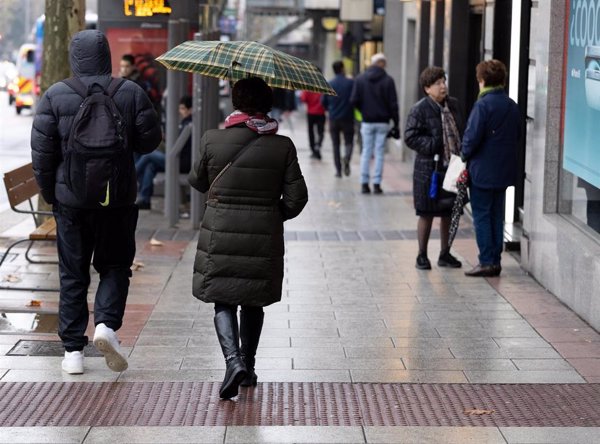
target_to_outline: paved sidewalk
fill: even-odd
[[[501,278],[466,278],[463,271],[476,263],[477,251],[471,224],[465,216],[453,250],[465,265],[461,271],[436,267],[440,236],[434,229],[429,249],[433,270],[416,271],[416,219],[412,205],[410,163],[401,163],[399,150],[394,148],[386,158],[382,196],[360,194],[357,149],[350,177],[335,178],[328,136],[322,161],[310,160],[303,118],[295,118],[293,133],[285,123],[281,131],[294,138],[309,189],[309,205],[299,217],[286,223],[286,271],[282,302],[266,308],[265,326],[257,357],[258,388],[242,390],[235,401],[218,401],[218,387],[225,368],[212,323],[212,307],[191,297],[191,278],[196,236],[185,219],[177,229],[168,229],[165,218],[158,211],[142,212],[137,236],[139,269],[134,272],[124,327],[118,334],[130,356],[128,370],[120,374],[107,370],[102,357],[86,357],[84,376],[67,376],[60,371],[60,356],[6,356],[19,340],[56,341],[57,293],[0,291],[0,358],[0,442],[211,442],[394,443],[403,442],[543,443],[600,442],[600,336],[519,268],[517,259],[504,252]],[[48,285],[57,283],[56,266],[26,264],[21,249],[0,271],[1,276],[13,275],[14,285]],[[26,222],[2,234],[6,237],[28,231]],[[26,307],[33,298],[41,302],[41,307]],[[39,254],[52,254],[52,247],[38,249]],[[158,239],[163,245],[153,246],[149,239]]]

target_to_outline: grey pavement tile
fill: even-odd
[[[144,331],[148,332],[155,328],[192,328],[194,324],[194,319],[167,319],[155,320],[149,319],[145,325]]]
[[[523,318],[518,312],[514,311],[504,310],[500,311],[496,310],[466,310],[462,311],[425,311],[430,319],[448,319],[467,320],[474,319],[497,320],[509,320],[511,319],[518,320]]]
[[[513,347],[499,348],[495,347],[483,348],[474,348],[467,346],[458,345],[450,346],[450,350],[456,358],[489,359],[520,358],[543,359],[563,359],[553,348],[547,347],[537,347],[533,348],[523,347]]]
[[[208,346],[219,345],[218,340],[215,333],[210,335],[198,336],[194,336],[189,338],[188,347]],[[260,348],[267,347],[289,347],[291,343],[289,337],[267,337],[261,336],[260,341]],[[311,342],[315,342],[312,339]]]
[[[158,360],[171,359],[177,359],[187,357],[220,356],[221,354],[221,348],[215,340],[215,344],[211,346],[185,347],[186,346],[173,347],[155,346],[135,347],[130,356],[130,360],[147,358],[148,356]]]
[[[193,311],[184,310],[184,311],[165,312],[159,311],[153,311],[148,321],[180,320],[194,320],[198,315],[198,313]]]
[[[0,427],[0,444],[7,444],[54,443],[66,444],[71,443],[81,443],[90,429],[90,427]]]
[[[547,341],[540,337],[536,338],[494,338],[494,341],[502,348],[512,348],[521,347],[525,348],[548,347],[552,347]]]
[[[326,444],[361,443],[365,443],[362,427],[356,426],[352,427],[328,426],[324,427],[314,426],[229,426],[226,431],[225,444],[252,443],[274,443],[278,444],[289,443],[305,444],[312,443]]]
[[[268,357],[281,357],[296,358],[303,357],[310,358],[345,357],[344,349],[342,346],[334,347],[282,347],[278,348],[274,347],[265,347],[261,345],[258,350],[257,355],[259,358]]]
[[[261,340],[261,342],[263,337],[267,338],[298,337],[316,338],[325,337],[339,337],[338,329],[334,327],[322,328],[267,328],[269,327],[263,329]]]
[[[351,382],[350,371],[345,369],[339,370],[301,370],[297,369],[289,370],[282,370],[262,369],[257,371],[259,382]],[[221,374],[221,381],[223,376],[222,374]]]
[[[342,337],[440,337],[440,336],[434,327],[392,327],[390,328],[375,328],[357,329],[339,328],[339,335]]]
[[[348,358],[432,358],[436,358],[440,359],[444,358],[453,359],[454,357],[450,352],[448,348],[429,348],[405,347],[401,348],[397,347],[391,349],[387,347],[345,347],[345,353]]]
[[[206,369],[225,368],[224,357],[222,356],[211,355],[209,356],[190,358],[184,358],[181,367],[182,370],[191,369]],[[292,369],[292,358],[279,358],[261,357],[258,354],[256,361],[256,369]]]
[[[467,325],[462,328],[456,327],[437,327],[436,329],[441,337],[453,337],[457,338],[466,337],[498,337],[502,338],[507,337],[539,337],[539,335],[532,327],[504,328],[499,328],[494,326],[484,327],[481,325],[474,325]]]
[[[396,358],[372,358],[368,359],[364,358],[301,358],[293,358],[293,369],[300,369],[310,370],[335,369],[398,369],[402,370],[405,369],[402,359]]]
[[[403,359],[404,364],[408,370],[482,370],[486,371],[491,370],[517,370],[516,366],[508,359],[422,359],[408,357]]]
[[[513,362],[519,370],[525,371],[540,370],[574,370],[573,366],[570,363],[563,359],[512,359]]]
[[[335,327],[347,329],[385,328],[383,320],[379,319],[371,319],[367,318],[362,320],[325,320],[321,319],[307,320],[294,320],[290,321],[289,328],[310,328]]]
[[[356,383],[360,382],[365,383],[467,383],[468,381],[466,377],[462,371],[448,371],[426,370],[401,370],[354,369],[350,370],[352,381]]]
[[[509,444],[597,444],[600,440],[600,428],[596,427],[500,427],[501,432]]]
[[[291,343],[292,347],[329,347],[335,345],[339,345],[344,347],[351,346],[376,347],[382,347],[391,348],[395,346],[390,337],[349,337],[345,338],[323,337],[316,341],[312,338],[293,337],[295,338],[291,338]],[[263,340],[261,337],[261,348],[263,345]]]
[[[412,348],[423,348],[427,350],[438,348],[448,348],[456,346],[473,349],[477,349],[482,348],[486,349],[493,348],[499,348],[492,338],[460,338],[460,342],[455,338],[402,338],[392,337],[395,347],[401,348],[405,347]]]
[[[179,426],[157,427],[127,427],[122,426],[118,427],[92,427],[83,444],[125,443],[170,443],[175,444],[182,443],[223,443],[226,431],[226,427],[222,426],[204,427]]]
[[[90,369],[89,358],[84,365],[84,374],[78,375],[70,375],[61,371],[60,364],[56,367],[39,369],[35,370],[31,369],[25,369],[9,370],[2,378],[2,382],[115,382],[118,378],[120,374],[110,370],[105,364],[103,358],[95,358],[103,361],[93,366],[95,367]]]
[[[434,443],[455,444],[507,444],[498,428],[494,427],[414,427],[416,426],[404,427],[382,426],[380,427],[364,427],[366,439],[369,444],[395,444],[399,443],[414,444],[430,444]]]
[[[152,346],[175,347],[185,347],[189,341],[188,337],[165,336],[161,336],[149,335],[145,334],[139,336],[135,344],[135,348],[140,347]]]
[[[148,369],[171,370],[176,370],[180,368],[183,358],[181,357],[161,356],[157,357],[150,354],[141,354],[132,357],[128,359],[129,367],[131,369]]]
[[[512,371],[478,371],[466,370],[464,372],[470,383],[562,383],[585,383],[585,380],[575,371],[522,371],[518,370]]]
[[[225,366],[223,362],[222,368],[204,369],[165,370],[129,369],[118,376],[118,382],[164,382],[162,381],[177,382],[199,381],[208,382],[222,382],[225,370]]]
[[[195,330],[191,328],[178,328],[158,327],[154,328],[144,327],[141,332],[140,336],[161,336],[166,337],[170,336],[183,337],[188,337],[193,336],[198,334],[198,330]]]

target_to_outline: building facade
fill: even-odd
[[[498,58],[509,68],[508,94],[520,105],[524,128],[520,148],[519,181],[507,197],[507,240],[520,247],[521,266],[596,329],[600,329],[600,150],[595,147],[595,128],[600,120],[600,1],[590,0],[415,0],[411,1],[387,0],[383,46],[389,61],[389,70],[399,86],[399,99],[403,121],[411,105],[421,96],[418,80],[419,72],[428,65],[442,66],[447,71],[450,94],[458,98],[469,112],[477,96],[474,68],[483,59]]]

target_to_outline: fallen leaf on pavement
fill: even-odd
[[[480,409],[474,408],[472,409],[466,409],[465,408],[464,413],[468,415],[487,415],[491,414],[495,412],[495,410]]]
[[[25,305],[28,307],[40,307],[41,305],[41,301],[33,299],[31,300],[30,300],[28,304]]]
[[[160,241],[154,238],[151,238],[150,243],[151,246],[162,246],[164,245],[163,242]]]
[[[329,201],[328,204],[328,206],[335,208],[338,208],[342,206],[341,202],[331,201]]]
[[[4,277],[4,281],[9,282],[15,283],[16,282],[20,282],[21,280],[22,279],[18,276],[14,274],[9,274]]]

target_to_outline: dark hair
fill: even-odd
[[[233,87],[232,94],[232,104],[235,109],[248,114],[254,114],[258,112],[267,113],[271,110],[273,102],[273,94],[271,89],[261,78],[254,77],[238,80]]]
[[[135,59],[133,55],[131,54],[124,54],[121,58],[121,60],[129,62],[131,65],[135,65]]]
[[[180,98],[179,104],[184,106],[189,109],[192,108],[192,97],[188,95],[186,95]]]
[[[335,74],[339,74],[343,72],[344,68],[344,65],[342,61],[335,61],[334,63],[333,61],[332,67]]]
[[[431,66],[433,67],[428,67],[423,70],[420,75],[419,81],[421,86],[424,91],[428,87],[429,87],[441,79],[446,79],[446,74],[443,68],[435,66]]]
[[[494,59],[479,62],[476,68],[476,77],[478,81],[483,81],[486,87],[504,86],[506,82],[507,72],[506,67],[502,61]]]

